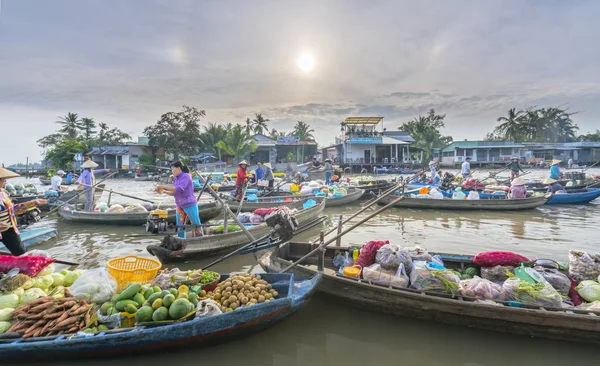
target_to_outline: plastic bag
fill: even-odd
[[[32,277],[36,275],[46,267],[55,261],[55,259],[46,257],[26,255],[20,256],[9,256],[0,256],[0,273],[6,273],[14,268],[18,268],[20,272],[29,276]]]
[[[485,279],[475,276],[474,278],[460,281],[460,287],[459,291],[460,295],[465,296],[472,297],[480,299],[484,299],[500,301],[504,301],[505,297],[502,286]]]
[[[595,280],[600,274],[600,259],[598,255],[591,256],[587,252],[571,250],[569,253],[569,277],[578,283],[585,280]]]
[[[275,208],[260,208],[253,211],[253,214],[256,214],[264,217],[275,211]]]
[[[590,280],[584,280],[575,288],[579,295],[585,300],[589,302],[596,301],[600,301],[600,283]]]
[[[363,268],[367,267],[375,263],[375,260],[377,252],[381,247],[389,243],[389,241],[370,241],[361,249],[359,257],[355,263]]]
[[[124,213],[125,211],[124,207],[122,205],[118,204],[115,204],[106,210],[106,213]]]
[[[383,269],[392,270],[397,270],[400,264],[404,264],[404,266],[409,274],[412,268],[412,261],[410,256],[408,252],[402,247],[398,245],[394,244],[386,244],[377,251],[375,261],[382,266]]]
[[[125,212],[130,213],[147,213],[148,211],[145,207],[140,204],[131,204],[133,205],[129,205],[125,208]]]
[[[422,261],[429,262],[433,260],[432,256],[428,253],[426,249],[423,248],[418,245],[417,245],[413,247],[406,247],[405,250],[407,250],[410,256],[412,261]]]
[[[507,266],[517,267],[520,266],[521,262],[531,262],[528,258],[512,252],[496,251],[491,252],[483,252],[476,255],[473,260],[474,263],[482,267]]]
[[[259,224],[265,221],[264,217],[256,214],[252,214],[249,221],[254,224]]]
[[[250,213],[240,213],[237,217],[239,221],[243,224],[251,222],[250,221],[250,217],[254,214]]]
[[[521,280],[517,277],[511,277],[505,281],[502,287],[505,293],[507,300],[515,300],[524,304],[545,307],[562,308],[562,297],[548,282],[541,282],[536,284],[532,284]]]
[[[197,306],[196,315],[195,313],[195,318],[203,318],[217,315],[222,314],[222,312],[218,303],[211,299],[206,299],[199,302]]]
[[[157,286],[161,288],[163,290],[167,290],[171,288],[177,287],[175,283],[171,282],[171,276],[176,273],[180,271],[179,268],[174,268],[170,270],[162,270],[154,279],[151,283],[153,286]]]
[[[411,287],[417,289],[425,291],[434,291],[454,294],[458,293],[460,280],[459,275],[454,271],[446,269],[434,269],[429,263],[422,261],[415,261],[410,276]]]
[[[577,306],[583,303],[584,301],[576,290],[577,284],[573,280],[569,280],[571,281],[571,286],[569,292],[569,297],[575,306]]]
[[[481,277],[495,283],[502,284],[509,278],[509,274],[514,276],[514,271],[515,267],[511,266],[495,266],[493,267],[481,267]]]
[[[121,316],[120,312],[110,315],[102,315],[99,309],[96,314],[97,314],[98,318],[98,322],[105,325],[110,329],[120,328],[121,324]]]
[[[316,201],[312,199],[308,199],[303,205],[303,209],[307,209],[312,207],[315,206],[316,206]]]
[[[52,258],[52,256],[48,251],[44,250],[37,249],[33,249],[24,254],[24,255],[29,256],[37,256],[41,257]]]
[[[533,269],[541,274],[544,279],[548,282],[563,296],[568,296],[571,285],[571,281],[566,275],[555,269],[546,268],[541,266],[537,266],[533,268]]]
[[[596,311],[600,311],[600,301],[594,301],[590,303],[584,303],[576,306],[577,309],[580,310]]]
[[[105,268],[97,268],[95,269],[87,270],[76,280],[70,288],[71,293],[75,296],[99,304],[109,301],[116,292],[117,288],[117,282],[108,272]]]
[[[407,275],[403,264],[401,263],[396,271],[392,270],[386,270],[382,268],[380,264],[376,263],[372,265],[363,269],[363,279],[382,285],[396,287],[400,288],[404,288],[408,287],[409,283],[409,276]]]

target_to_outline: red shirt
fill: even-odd
[[[248,176],[246,172],[246,170],[241,167],[239,167],[237,172],[236,185],[242,185],[245,183],[246,179]]]

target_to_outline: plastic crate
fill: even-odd
[[[121,312],[121,328],[131,328],[135,326],[135,321],[136,323],[135,316],[137,314],[130,314],[126,312]]]
[[[129,284],[136,283],[148,283],[156,277],[162,265],[158,260],[143,257],[133,256],[127,256],[112,259],[108,261],[106,265],[109,272],[117,282],[118,286],[117,290],[118,292],[126,288]]]

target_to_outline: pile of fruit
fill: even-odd
[[[216,287],[214,291],[208,292],[207,297],[214,300],[219,303],[223,312],[229,312],[241,307],[251,306],[251,305],[270,301],[278,297],[278,292],[266,281],[261,278],[260,275],[252,274],[240,274],[233,275]],[[205,298],[200,297],[201,301]]]
[[[103,303],[99,311],[103,315],[111,315],[116,313],[123,312],[134,315],[137,323],[156,321],[160,321],[179,320],[194,311],[198,301],[198,295],[191,293],[186,285],[181,285],[178,289],[172,288],[168,290],[163,290],[157,286],[153,286],[136,284],[132,284],[121,292],[113,296],[110,302]]]
[[[18,307],[12,314],[15,321],[11,328],[7,331],[23,333],[23,338],[68,334],[72,334],[87,328],[90,329],[103,330],[96,327],[98,319],[95,313],[94,305],[88,303],[84,300],[81,301],[74,297],[65,297],[57,299],[51,296],[45,296],[32,301],[25,305]]]

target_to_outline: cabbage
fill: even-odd
[[[64,289],[66,289],[62,286],[58,286],[53,290],[52,291],[49,295],[57,299],[62,298],[64,298]]]
[[[53,286],[57,287],[59,286],[63,286],[65,280],[65,276],[59,273],[53,273],[51,275],[53,279]]]
[[[63,285],[67,287],[71,286],[74,282],[78,279],[82,272],[81,270],[76,270],[74,271],[69,271],[65,276],[64,282]]]
[[[45,276],[38,277],[34,277],[34,286],[32,287],[38,288],[44,290],[46,290],[52,286],[53,282],[53,278],[50,274]]]
[[[575,289],[579,294],[582,298],[589,302],[600,300],[600,283],[592,280],[583,280]]]
[[[40,297],[42,297],[46,296],[46,294],[42,289],[38,288],[32,288],[27,290],[26,290],[20,300],[20,305],[24,305]]]
[[[0,334],[5,333],[12,326],[11,322],[5,321],[0,321]]]
[[[34,286],[34,281],[33,279],[29,279],[20,287],[24,289],[26,289],[25,290],[30,288]]]
[[[0,321],[9,321],[12,317],[12,312],[16,309],[12,308],[6,308],[0,310]]]
[[[39,272],[36,276],[36,277],[40,277],[50,275],[55,272],[55,266],[51,263]]]
[[[70,272],[69,270],[63,270],[58,273],[62,274],[64,276]]]
[[[16,295],[20,298],[24,293],[25,289],[21,287],[18,288],[11,292],[11,293]]]
[[[19,298],[20,297],[15,294],[10,294],[6,295],[0,296],[0,309],[11,308],[16,308],[19,304]]]

